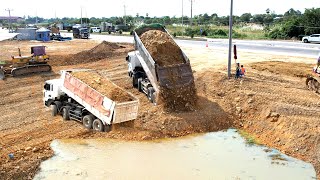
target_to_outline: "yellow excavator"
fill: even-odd
[[[4,61],[0,62],[0,80],[4,79],[6,75],[10,75],[15,76],[24,75],[34,73],[47,72],[51,71],[51,66],[46,62],[49,60],[49,56],[47,55],[45,50],[45,46],[35,46],[31,47],[31,55],[29,56],[22,56],[21,53],[20,48],[18,48],[19,55],[17,56],[12,56],[10,61]]]

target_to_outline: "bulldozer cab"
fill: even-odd
[[[45,47],[47,46],[33,46],[35,47],[31,47],[31,54],[33,54],[33,56],[42,56],[46,55]]]

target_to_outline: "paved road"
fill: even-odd
[[[233,43],[236,44],[239,51],[254,52],[262,52],[271,54],[286,55],[298,56],[309,57],[317,57],[320,51],[320,44],[307,44],[298,42],[278,41],[241,40],[234,40]],[[128,42],[132,43],[134,38],[126,36],[118,36],[96,35],[92,34],[91,37],[92,39],[112,41],[113,42]],[[198,48],[205,47],[207,42],[205,41],[201,41],[179,40],[175,41],[182,47],[191,47]],[[216,48],[223,49],[227,50],[228,46],[228,40],[222,39],[208,39],[208,44],[210,48]]]
[[[255,52],[261,52],[271,54],[284,55],[299,56],[306,57],[310,57],[314,58],[317,57],[320,51],[320,44],[309,44],[299,42],[281,41],[275,41],[253,40],[233,40],[233,43],[237,45],[238,51]],[[228,39],[208,39],[208,41],[180,40],[176,40],[179,46],[183,47],[200,48],[205,47],[207,42],[210,48],[226,50],[228,49]],[[91,34],[91,39],[96,40],[104,40],[112,42],[122,42],[133,43],[133,37],[125,36],[103,35],[95,34]],[[11,33],[0,33],[0,41],[5,39],[12,38],[12,36],[17,34]],[[63,36],[67,36],[71,37],[73,33],[62,33]]]
[[[320,51],[320,44],[307,44],[299,42],[281,41],[275,41],[253,40],[234,40],[233,43],[237,45],[238,51],[255,52],[261,52],[270,54],[283,55],[300,56],[305,57],[309,57],[313,58],[317,57]],[[125,36],[104,35],[90,34],[90,38],[94,40],[104,40],[112,42],[122,42],[133,43],[133,37]],[[208,46],[211,48],[226,50],[228,49],[228,39],[208,39]],[[181,40],[176,40],[179,46],[184,47],[201,48],[206,46],[207,41]],[[65,35],[70,36],[70,33]]]

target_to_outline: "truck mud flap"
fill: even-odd
[[[194,78],[193,73],[189,62],[185,64],[181,64],[172,66],[162,67],[158,67],[157,74],[160,87],[165,87],[163,88],[171,89],[189,86],[190,85],[194,83]]]

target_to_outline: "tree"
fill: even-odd
[[[243,22],[250,22],[250,20],[252,17],[251,13],[245,13],[240,16],[240,20]]]
[[[284,17],[299,16],[301,16],[302,13],[298,10],[297,11],[292,8],[290,9],[286,12],[285,11]]]
[[[319,22],[320,16],[320,8],[314,9],[316,8],[311,8],[313,9],[306,9],[304,14],[303,16],[303,20],[302,20],[305,27],[305,31],[307,34],[311,34],[320,33],[320,20]]]
[[[171,24],[171,20],[169,16],[165,16],[161,19],[163,19],[163,24],[166,25],[167,25]]]
[[[253,16],[253,22],[263,24],[264,23],[264,19],[266,15],[264,14],[257,14]]]

